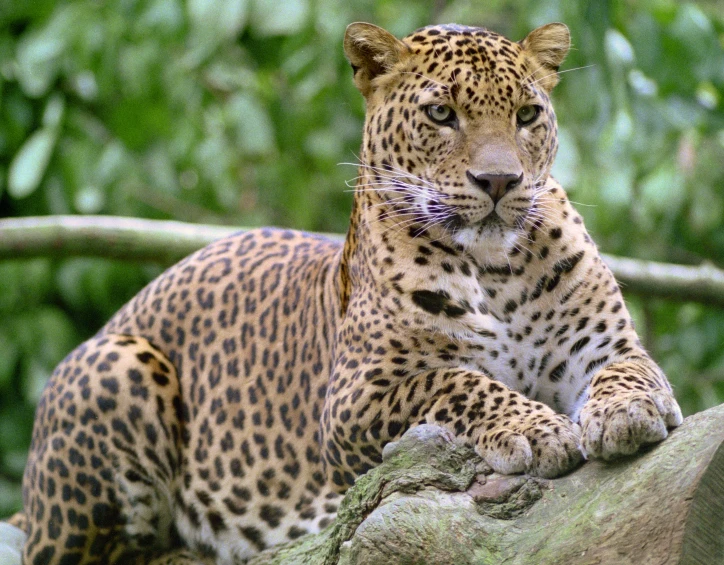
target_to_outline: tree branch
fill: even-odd
[[[612,463],[590,462],[567,476],[553,480],[492,474],[473,451],[440,426],[418,426],[384,449],[382,464],[360,477],[344,498],[335,521],[324,531],[263,552],[250,559],[246,565],[377,565],[385,563],[480,565],[559,565],[563,563],[635,565],[678,565],[723,563],[724,545],[724,404],[690,417],[663,442],[640,454]],[[0,523],[0,563],[19,565],[24,532]]]
[[[170,265],[214,240],[245,228],[234,229],[220,226],[201,225],[172,221],[165,221],[107,216],[59,216],[13,218],[0,220],[0,259],[43,257],[63,258],[81,256],[138,261],[149,261]]]
[[[177,222],[103,216],[48,216],[4,219],[0,221],[0,260],[36,257],[62,257],[87,256],[138,261],[151,261],[169,265],[216,239],[237,231],[242,231],[250,228],[234,228]],[[693,301],[724,308],[724,271],[709,264],[698,266],[686,266],[603,255],[625,292],[680,301]],[[341,235],[327,234],[332,238],[341,239]]]
[[[602,254],[604,260],[613,272],[624,291],[647,296],[653,296],[672,300],[700,302],[712,306],[724,307],[724,271],[709,263],[705,263],[699,266],[688,266],[633,259]]]
[[[458,443],[449,432],[436,426],[419,426],[385,449],[383,464],[362,476],[347,494],[334,524],[320,534],[268,550],[251,559],[247,565],[374,565],[385,563],[480,565],[559,565],[563,563],[598,565],[602,563],[668,565],[721,563],[724,551],[724,405],[689,417],[667,440],[644,453],[613,463],[590,462],[568,476],[554,480],[541,480],[523,476],[482,475],[479,460],[471,449]]]

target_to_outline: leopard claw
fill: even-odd
[[[609,398],[605,400],[590,399],[581,412],[581,422],[583,427],[581,447],[587,457],[609,460],[635,453],[643,446],[661,441],[668,436],[668,429],[678,426],[682,421],[681,410],[669,391],[656,391],[654,392],[632,392],[624,397],[616,399]]]

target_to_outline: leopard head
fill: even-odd
[[[557,71],[569,48],[570,38],[567,26],[556,22],[539,28],[517,43],[485,29],[453,25],[427,26],[400,40],[378,26],[358,22],[348,26],[344,42],[345,53],[352,66],[356,85],[366,100],[366,114],[356,206],[375,216],[368,221],[414,233],[429,232],[432,237],[448,239],[483,259],[513,243],[524,231],[525,226],[542,214],[541,198],[557,149],[557,125],[549,94],[558,81]]]

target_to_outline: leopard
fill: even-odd
[[[284,228],[249,229],[215,241],[162,273],[56,367],[38,403],[23,485],[24,508],[15,518],[28,535],[22,558],[25,565],[240,563],[268,547],[322,530],[333,521],[344,493],[362,475],[381,463],[383,447],[416,425],[440,425],[468,444],[494,472],[554,478],[575,470],[585,459],[617,460],[663,440],[683,419],[667,377],[642,346],[618,284],[551,169],[558,147],[558,126],[550,97],[571,44],[568,26],[556,22],[537,28],[517,43],[487,29],[454,24],[425,26],[402,39],[375,25],[359,22],[349,25],[342,44],[366,109],[349,229],[343,241]]]

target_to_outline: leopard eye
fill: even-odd
[[[456,116],[453,109],[446,105],[432,104],[425,107],[426,113],[430,119],[436,123],[443,125],[451,125],[454,121]]]
[[[533,122],[538,116],[540,112],[540,107],[535,105],[527,105],[520,108],[516,114],[517,122],[519,126],[524,126],[529,124]]]

